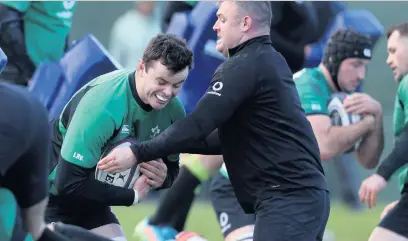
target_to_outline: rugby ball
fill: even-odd
[[[95,173],[95,179],[102,182],[107,183],[111,185],[132,189],[135,182],[140,175],[140,165],[136,165],[131,168],[122,172],[116,173],[108,173],[96,168]],[[121,147],[127,147],[138,142],[133,138],[127,138],[123,140],[110,146],[104,150],[100,158],[101,160],[105,157],[115,149]]]
[[[328,112],[333,125],[336,126],[348,126],[357,123],[363,118],[359,115],[348,113],[344,107],[343,102],[348,95],[346,93],[340,92],[341,93],[336,93],[332,95],[329,101],[328,106]],[[347,153],[354,151],[357,146],[357,142],[351,149],[346,152]]]

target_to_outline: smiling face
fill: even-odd
[[[143,102],[150,105],[154,109],[160,109],[164,107],[178,94],[181,89],[182,85],[186,79],[188,75],[189,69],[187,66],[182,70],[176,73],[174,73],[171,71],[164,65],[159,60],[155,60],[150,63],[148,69],[142,60],[139,62],[137,72],[137,90],[139,95]]]
[[[408,74],[408,36],[401,36],[400,32],[396,30],[390,35],[388,39],[387,46],[388,57],[386,62],[392,70],[394,78],[398,83],[404,76]]]

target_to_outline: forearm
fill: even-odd
[[[204,132],[196,125],[194,121],[185,121],[190,128],[189,128],[181,121],[175,123],[154,140],[152,140],[133,145],[131,147],[132,152],[134,153],[139,163],[149,161],[176,153],[206,154],[211,155],[221,154],[221,146],[217,131],[214,131],[204,139],[202,136]]]
[[[377,166],[384,147],[384,141],[383,122],[382,115],[376,119],[376,127],[371,131],[367,133],[360,143],[359,147],[357,151],[357,158],[361,165],[368,169],[372,169]]]
[[[185,151],[181,152],[182,153],[198,154],[205,155],[222,155],[222,151],[221,144],[218,134],[218,130],[214,130],[205,140],[199,141],[192,141],[186,146],[185,147]]]
[[[398,169],[407,164],[408,164],[408,148],[407,150],[408,142],[408,126],[406,126],[398,139],[395,143],[395,145],[392,151],[391,152],[385,159],[378,168],[377,173],[378,174],[384,178],[385,180],[389,180],[389,179]]]
[[[367,124],[363,120],[355,124],[348,126],[332,126],[323,138],[321,150],[322,160],[329,160],[347,151],[360,140],[362,136],[366,134],[368,130]]]
[[[38,203],[28,208],[24,209],[22,209],[22,213],[24,229],[28,232],[33,236],[34,240],[37,240],[42,234],[46,226],[45,224],[44,217],[44,213],[48,202],[48,198],[45,198],[45,199]]]
[[[58,165],[55,183],[59,196],[64,196],[81,199],[94,202],[95,204],[99,204],[107,206],[130,206],[133,204],[135,196],[134,190],[115,186],[100,182],[90,177],[93,170],[92,168],[84,168],[63,160],[60,160]]]

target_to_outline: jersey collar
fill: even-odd
[[[334,92],[329,83],[321,68],[320,67],[319,65],[317,68],[316,66],[316,70],[317,72],[324,81],[324,85],[327,89],[329,92],[330,93],[334,93]]]
[[[246,47],[252,44],[253,43],[268,44],[272,44],[271,40],[269,35],[262,35],[264,36],[259,36],[248,40],[244,42],[233,48],[229,49],[228,50],[228,57],[232,57],[233,56]]]
[[[134,71],[130,73],[128,78],[132,94],[137,103],[143,110],[148,112],[152,110],[153,108],[149,105],[143,102],[137,92],[135,82],[135,72],[137,71]]]

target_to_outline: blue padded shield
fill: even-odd
[[[42,99],[44,104],[48,107],[50,120],[54,119],[58,117],[66,104],[76,91],[93,79],[99,76],[122,68],[119,63],[115,60],[110,55],[97,39],[93,35],[89,34],[74,44],[61,59],[58,63],[47,63],[37,69],[34,75],[32,85],[29,89]]]
[[[7,63],[7,57],[1,48],[0,49],[0,73],[2,72],[5,67]]]

